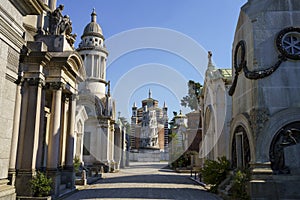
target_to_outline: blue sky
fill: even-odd
[[[84,28],[90,21],[90,15],[94,7],[97,13],[97,22],[101,25],[106,41],[106,45],[109,52],[107,71],[107,79],[111,81],[112,94],[116,100],[117,106],[116,110],[121,112],[121,116],[130,117],[131,106],[135,101],[139,108],[141,100],[148,97],[148,90],[152,89],[152,97],[159,100],[161,107],[165,100],[169,108],[169,117],[172,117],[172,112],[182,109],[185,113],[190,111],[180,107],[180,100],[187,92],[187,81],[192,79],[203,84],[203,74],[207,65],[207,50],[213,51],[213,61],[218,68],[231,68],[231,53],[233,39],[240,8],[247,0],[212,0],[208,1],[200,0],[112,0],[108,1],[96,0],[58,0],[57,5],[65,4],[64,15],[69,15],[73,23],[73,32],[78,35],[75,45],[77,47]]]

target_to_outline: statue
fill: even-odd
[[[60,6],[59,4],[59,8],[58,6],[52,13],[51,12],[49,17],[50,23],[50,34],[55,35],[59,35],[58,31],[59,29],[59,25],[61,22],[63,18],[62,12],[64,8],[64,6],[62,3]]]
[[[284,149],[285,147],[297,144],[299,140],[300,130],[293,128],[290,128],[286,129],[281,129],[279,136],[272,146],[273,146],[273,148],[270,153],[271,166],[273,170],[274,174],[290,174],[290,170],[288,166],[286,166],[285,162],[284,153]]]
[[[77,35],[76,34],[72,34],[72,21],[71,21],[69,16],[67,15],[63,16],[62,13],[64,6],[62,3],[58,8],[57,8],[51,13],[49,15],[50,26],[50,30],[49,31],[51,35],[65,35],[68,42],[71,46],[73,46]]]

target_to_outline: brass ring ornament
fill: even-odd
[[[279,32],[276,40],[276,44],[278,49],[281,54],[287,58],[294,60],[300,60],[300,28],[298,27],[288,27]]]

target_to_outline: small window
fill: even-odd
[[[89,132],[85,132],[84,134],[84,138],[83,151],[83,155],[90,155],[90,150],[91,144],[90,146],[90,141],[91,137],[90,139],[91,133]]]

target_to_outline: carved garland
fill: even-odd
[[[272,66],[266,69],[260,70],[256,70],[250,71],[247,66],[247,61],[245,60],[246,48],[246,42],[243,40],[239,41],[235,48],[234,57],[234,61],[235,75],[234,80],[231,87],[229,91],[229,95],[231,96],[234,94],[238,79],[239,73],[243,70],[246,78],[254,80],[261,79],[269,76],[278,69],[282,62],[288,61],[286,59],[300,60],[300,28],[296,27],[288,27],[279,32],[276,41],[276,45],[280,53],[278,57],[278,61]],[[237,56],[240,49],[240,57]],[[240,62],[238,64],[238,58],[240,58]]]

